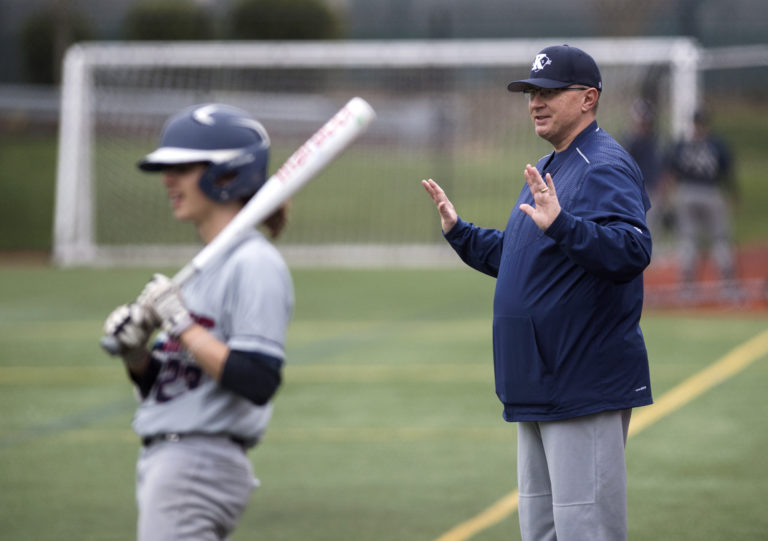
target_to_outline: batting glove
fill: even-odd
[[[143,358],[147,351],[146,345],[152,333],[156,327],[153,316],[146,310],[137,304],[118,306],[107,318],[104,325],[105,335],[114,337],[119,345],[119,354],[129,363],[137,361]]]
[[[145,287],[138,299],[137,303],[149,310],[166,332],[173,336],[178,336],[195,323],[193,319],[185,306],[179,289],[168,277],[161,274],[155,274],[153,279]]]

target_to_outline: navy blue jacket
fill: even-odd
[[[504,418],[508,421],[558,420],[652,403],[647,352],[639,325],[643,299],[642,272],[650,262],[652,241],[644,217],[650,205],[639,168],[629,154],[593,121],[563,152],[546,155],[535,165],[542,175],[551,173],[562,211],[547,231],[541,231],[530,218],[518,208],[521,203],[533,204],[533,197],[525,184],[504,231],[479,227],[461,220],[444,236],[465,263],[480,271],[497,278],[493,312],[493,346],[496,392],[504,407]]]

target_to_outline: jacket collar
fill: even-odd
[[[575,151],[576,148],[595,133],[600,130],[596,120],[593,120],[583,131],[579,133],[565,150],[559,154],[566,154]]]

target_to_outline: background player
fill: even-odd
[[[720,277],[726,281],[725,294],[737,292],[732,282],[736,277],[730,230],[730,203],[737,201],[737,191],[730,150],[724,141],[711,132],[709,114],[700,109],[694,115],[692,137],[678,141],[671,148],[667,160],[669,172],[673,179],[675,190],[675,202],[679,232],[682,281],[688,287],[695,281],[698,268],[705,246],[710,246]]]
[[[259,231],[249,230],[229,252],[178,290],[166,276],[156,275],[146,286],[135,303],[118,307],[106,320],[105,332],[118,340],[122,356],[142,399],[132,424],[143,444],[137,466],[138,539],[143,540],[222,540],[232,532],[256,484],[246,450],[260,442],[271,416],[273,397],[281,381],[285,335],[294,304],[292,280],[281,255]],[[186,109],[170,119],[162,133],[160,147],[140,161],[141,170],[161,172],[175,218],[193,223],[202,241],[207,244],[234,218],[245,203],[266,181],[270,142],[266,130],[244,111],[221,104],[207,104]],[[273,237],[277,237],[284,227],[287,209],[283,207],[264,223]],[[162,328],[150,352],[145,344],[157,326]]]
[[[647,100],[638,98],[633,102],[629,117],[629,132],[622,138],[622,145],[635,160],[639,167],[652,205],[647,214],[647,222],[653,237],[654,245],[654,252],[658,254],[660,245],[665,241],[674,219],[669,201],[669,182],[665,182],[664,167],[664,158],[657,127],[656,111],[654,104]]]
[[[437,207],[446,239],[467,265],[497,278],[493,310],[493,345],[496,392],[503,405],[504,420],[517,423],[519,507],[520,528],[523,541],[620,541],[627,538],[626,477],[624,450],[632,408],[652,403],[647,353],[639,324],[643,300],[642,273],[651,260],[651,238],[644,218],[649,205],[640,169],[628,153],[608,134],[597,126],[596,113],[602,89],[601,74],[594,60],[582,50],[564,45],[545,48],[533,60],[529,78],[509,83],[508,90],[528,94],[528,109],[536,134],[551,143],[555,150],[524,170],[525,184],[504,231],[482,228],[461,220],[443,190],[432,180],[422,182]]]

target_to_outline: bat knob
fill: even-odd
[[[101,348],[111,355],[118,355],[120,352],[120,345],[117,339],[113,336],[108,335],[101,337],[100,342]]]

